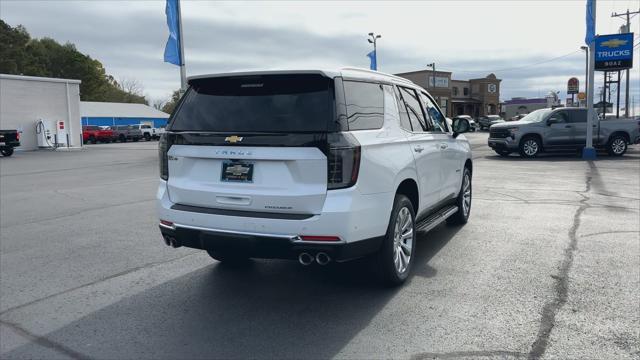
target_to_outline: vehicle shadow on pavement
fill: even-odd
[[[374,319],[402,288],[385,288],[377,285],[360,260],[353,262],[324,267],[315,266],[304,268],[292,261],[257,260],[244,267],[229,267],[216,263],[117,302],[46,335],[47,339],[73,350],[89,358],[190,358],[329,358],[335,356]],[[440,226],[426,234],[420,234],[414,271],[415,276],[435,276],[437,272],[427,264],[453,237],[460,228]],[[38,358],[50,353],[31,342],[4,355],[8,358]]]
[[[495,154],[487,155],[483,157],[488,160],[507,161],[529,161],[527,162],[536,161],[548,162],[567,161],[578,161],[582,162],[584,161],[579,153],[567,152],[559,152],[557,153],[544,153],[534,158],[525,158],[515,153],[505,157]],[[628,161],[638,162],[639,151],[630,151],[623,156],[611,156],[604,152],[597,152],[597,160]]]

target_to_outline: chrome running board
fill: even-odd
[[[444,221],[449,217],[457,212],[460,209],[454,205],[450,205],[442,208],[419,222],[416,226],[416,231],[422,231],[426,232],[432,229]]]

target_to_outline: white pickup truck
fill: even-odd
[[[156,128],[149,124],[133,124],[135,125],[130,125],[137,129],[139,129],[142,133],[143,134],[143,138],[147,141],[149,141],[153,139],[159,139],[161,134],[161,132]]]

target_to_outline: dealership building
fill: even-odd
[[[398,76],[408,79],[427,90],[436,100],[447,117],[453,117],[459,115],[469,115],[475,118],[485,115],[496,115],[500,113],[500,80],[494,74],[490,74],[483,78],[479,78],[467,80],[456,80],[452,79],[452,73],[445,71],[433,71],[426,69],[417,71],[395,74]]]
[[[88,125],[109,126],[139,124],[148,124],[154,127],[161,127],[166,125],[170,115],[145,104],[131,103],[93,102],[82,101],[80,104],[80,111],[83,126]]]

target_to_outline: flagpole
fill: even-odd
[[[181,87],[180,91],[183,95],[187,88],[186,71],[184,57],[184,50],[183,31],[181,15],[181,7],[180,0],[177,0],[177,10],[179,30],[179,34],[180,54],[180,65]]]

